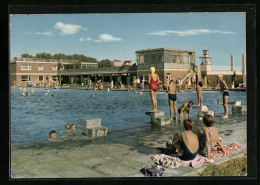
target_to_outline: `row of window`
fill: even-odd
[[[27,82],[31,82],[31,76],[29,75],[24,75],[22,76],[21,77],[21,81]],[[38,80],[39,82],[43,82],[44,80],[44,76],[38,76]],[[56,76],[52,76],[52,81],[58,81],[58,77]],[[46,76],[45,80],[46,78],[46,80],[44,81],[49,82],[49,76]]]
[[[21,66],[21,70],[31,70],[31,65],[22,64]],[[43,70],[44,68],[44,66],[43,65],[39,65],[38,68],[38,70]],[[57,70],[57,66],[55,64],[53,67],[52,65],[52,70]]]

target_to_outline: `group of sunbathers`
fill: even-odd
[[[199,135],[195,134],[192,130],[194,126],[194,122],[190,119],[188,119],[184,120],[184,125],[185,131],[179,133],[174,136],[172,141],[171,142],[167,142],[166,145],[167,149],[168,149],[173,152],[177,152],[180,159],[188,161],[189,160],[193,160],[196,156],[198,154],[212,158],[211,154],[211,150],[216,144],[219,145],[222,151],[225,152],[225,150],[222,144],[222,140],[219,136],[217,128],[214,125],[214,120],[212,115],[206,115],[203,117],[203,121],[205,126],[203,130],[203,134]]]

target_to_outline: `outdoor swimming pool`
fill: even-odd
[[[23,96],[21,90],[17,88],[12,88],[10,97],[11,105],[11,139],[12,143],[20,143],[33,142],[47,139],[50,130],[54,129],[57,133],[57,137],[66,137],[65,123],[76,123],[78,130],[75,134],[80,137],[81,133],[80,129],[81,125],[77,124],[77,120],[84,119],[102,118],[102,126],[108,127],[108,133],[114,130],[137,126],[142,124],[149,125],[150,117],[144,114],[152,109],[152,104],[149,92],[145,92],[141,93],[132,91],[97,91],[87,90],[65,89],[50,89],[49,95],[45,95],[46,90],[42,88],[27,88],[27,92],[35,91],[29,97]],[[216,120],[219,124],[229,122],[228,127],[234,127],[234,123],[241,119],[246,119],[246,115],[232,116],[231,105],[229,105],[229,111],[230,119],[223,121],[220,117],[223,113],[223,106],[217,104],[217,99],[222,99],[221,94],[217,91],[203,91],[203,105],[208,105],[210,110],[215,110]],[[177,93],[177,108],[182,104],[192,100],[197,104],[197,96],[195,91]],[[159,92],[157,96],[158,105],[158,109],[165,111],[165,116],[169,117],[168,95],[163,92]],[[246,91],[230,91],[229,101],[241,101],[242,105],[246,105]],[[197,120],[197,109],[192,109],[191,113],[192,119]],[[202,128],[204,123],[198,121],[197,127]]]

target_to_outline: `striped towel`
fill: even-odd
[[[223,152],[220,147],[221,146],[217,145],[216,146],[212,148],[211,152],[211,156],[216,157],[223,157],[227,155],[231,155],[233,150],[234,151],[235,151],[241,148],[241,145],[240,145],[236,143],[232,143],[228,145],[223,145],[223,149],[224,148],[226,152]]]

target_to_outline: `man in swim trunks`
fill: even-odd
[[[170,111],[170,119],[178,119],[177,118],[177,110],[176,106],[177,102],[176,91],[176,87],[180,88],[180,85],[177,84],[177,81],[174,82],[173,80],[170,80],[169,84],[167,84],[167,88],[166,91],[168,94],[169,101]],[[174,108],[175,117],[173,118],[173,110]]]
[[[174,152],[177,148],[178,155],[181,160],[186,160],[184,161],[192,160],[195,158],[198,152],[199,148],[199,142],[198,138],[196,134],[192,132],[192,129],[194,125],[194,123],[192,120],[188,119],[184,121],[184,125],[185,131],[180,133],[176,134],[173,139],[172,142],[167,142],[166,145],[167,149],[173,150]]]
[[[195,106],[202,106],[202,85],[203,87],[201,74],[198,70],[196,66],[194,69],[194,71],[196,74],[196,87],[198,99],[198,104]]]
[[[220,91],[223,97],[224,114],[222,117],[223,118],[228,118],[228,102],[229,94],[227,88],[228,90],[228,87],[226,83],[223,79],[223,76],[221,75],[218,76],[219,84]]]
[[[190,103],[185,103],[178,108],[178,113],[180,114],[180,118],[183,118],[183,112],[187,111],[186,112],[185,117],[191,117],[190,112],[190,110],[193,104],[193,101],[188,102]]]

